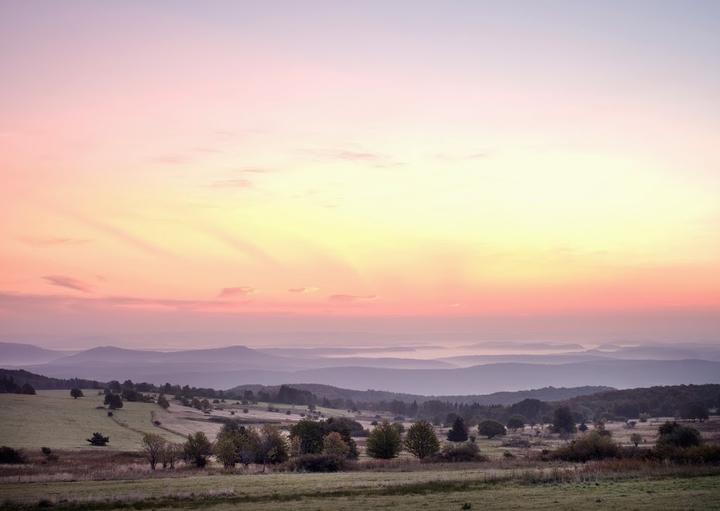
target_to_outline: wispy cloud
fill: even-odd
[[[42,277],[47,282],[52,285],[87,293],[91,292],[91,287],[79,280],[68,276],[58,275],[47,275]]]
[[[227,233],[214,229],[206,231],[210,234],[230,247],[242,253],[248,257],[263,264],[275,266],[277,262],[274,258],[257,245]]]
[[[256,290],[252,287],[244,286],[237,287],[231,287],[223,288],[218,295],[218,298],[227,298],[239,296],[246,296],[253,293]]]
[[[307,294],[316,292],[320,289],[316,287],[299,287],[295,288],[291,288],[287,291],[291,293],[296,293]]]
[[[16,238],[21,242],[34,247],[49,247],[67,245],[79,245],[91,241],[87,239],[83,239],[63,237],[35,237],[23,236]]]
[[[151,243],[146,241],[123,229],[97,220],[87,218],[80,215],[73,214],[72,216],[78,220],[99,231],[109,235],[117,240],[144,252],[155,256],[166,257],[173,257],[173,254]]]
[[[213,182],[212,187],[217,188],[252,188],[253,184],[250,180],[244,179],[227,179],[225,180],[218,180]]]
[[[361,301],[368,301],[376,299],[378,297],[375,295],[361,295],[339,294],[333,294],[328,297],[328,301],[335,303],[355,303]]]

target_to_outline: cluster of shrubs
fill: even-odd
[[[2,446],[0,449],[0,464],[22,464],[28,461],[22,450],[16,449],[6,446]],[[41,450],[43,457],[42,463],[50,463],[59,461],[59,456],[47,447],[42,447]]]
[[[636,458],[666,460],[683,463],[715,463],[720,462],[720,445],[704,443],[698,430],[690,426],[681,425],[676,422],[667,422],[658,428],[659,437],[654,448],[650,449],[638,449],[639,439],[633,435],[632,441],[636,447],[627,447],[621,446],[614,442],[610,434],[602,428],[591,432],[550,453],[550,458],[576,462],[582,462],[612,458]]]

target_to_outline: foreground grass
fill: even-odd
[[[329,474],[199,475],[186,477],[142,480],[88,481],[52,483],[8,483],[0,485],[5,509],[30,508],[49,504],[58,509],[205,509],[220,511],[235,509],[252,510],[286,509],[303,510],[377,509],[390,508],[397,510],[424,509],[460,509],[466,502],[474,509],[665,509],[720,509],[720,471],[716,469],[635,474],[582,474],[573,469],[559,473],[526,473],[507,471],[474,469],[450,471],[397,472],[360,472]]]

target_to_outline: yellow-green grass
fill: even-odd
[[[139,509],[209,509],[220,511],[235,509],[252,510],[288,509],[299,510],[383,509],[403,510],[422,509],[460,509],[464,503],[470,503],[473,509],[524,509],[533,510],[568,509],[639,510],[662,509],[720,509],[720,475],[679,478],[644,477],[628,479],[557,483],[533,483],[515,479],[493,479],[493,474],[485,470],[464,470],[460,471],[397,472],[375,472],[316,474],[218,475],[124,481],[85,481],[58,483],[0,484],[0,492],[7,503],[34,505],[45,499],[58,507],[115,509],[114,503],[130,504]]]
[[[68,390],[39,391],[36,395],[0,394],[0,443],[15,448],[38,449],[42,446],[58,449],[72,450],[79,449],[139,450],[143,434],[148,432],[157,433],[171,441],[183,441],[181,437],[152,424],[153,416],[162,422],[168,414],[155,404],[145,403],[125,402],[123,408],[113,412],[113,417],[109,417],[106,409],[96,409],[103,404],[103,396],[97,395],[97,390],[84,390],[85,397],[77,399],[71,397]],[[111,438],[107,447],[93,447],[85,440],[97,431]]]

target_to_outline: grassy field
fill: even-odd
[[[170,416],[155,404],[125,402],[122,409],[114,411],[113,417],[108,417],[106,409],[97,409],[103,402],[103,396],[98,396],[97,391],[90,390],[84,391],[86,397],[73,399],[67,390],[39,391],[37,395],[0,394],[0,443],[20,448],[37,449],[41,446],[46,446],[56,449],[87,449],[138,450],[143,432],[155,432],[172,441],[183,441],[182,437],[156,427],[152,423],[153,416],[162,421]],[[111,438],[107,448],[91,447],[86,440],[96,430]]]
[[[609,509],[636,510],[665,509],[701,510],[720,509],[720,475],[677,477],[646,476],[624,479],[604,478],[565,482],[528,482],[514,474],[483,470],[452,470],[447,471],[393,472],[374,472],[322,474],[211,475],[176,478],[156,478],[128,481],[81,481],[77,482],[1,484],[0,489],[6,508],[36,507],[43,499],[58,509],[113,509],[130,506],[136,509],[276,510],[281,509],[307,510],[380,509],[409,510],[418,509],[464,509],[494,509]]]

